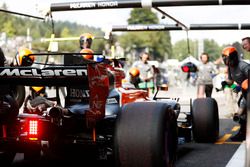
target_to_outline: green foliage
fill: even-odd
[[[244,59],[245,59],[249,60],[250,58],[250,52],[248,52],[244,51]]]
[[[10,20],[6,20],[8,21],[4,22],[3,26],[2,31],[7,33],[9,37],[13,37],[15,35],[16,31],[16,29],[15,29],[12,21]]]
[[[137,9],[133,9],[130,14],[130,18],[126,21],[128,21],[128,24],[158,24],[159,22],[159,20],[156,14],[151,11],[151,9],[144,8],[140,9],[141,8],[135,8]]]
[[[61,35],[59,36],[64,37],[69,37],[70,35],[70,30],[66,27],[64,27],[61,32]]]
[[[0,33],[5,32],[8,38],[12,38],[18,36],[27,36],[27,29],[30,29],[30,34],[33,40],[32,39],[33,50],[47,50],[49,43],[41,43],[40,40],[42,38],[50,38],[52,33],[52,25],[51,21],[45,22],[46,21],[37,20],[21,16],[13,15],[8,13],[0,12],[0,26]],[[60,37],[76,37],[83,33],[87,32],[91,33],[95,36],[102,36],[105,34],[98,28],[91,27],[89,26],[85,26],[74,23],[67,21],[55,21],[54,23],[55,37],[59,38]],[[64,42],[59,42],[59,51],[74,51],[79,50],[79,41],[68,41]],[[102,50],[104,47],[104,41],[98,40],[98,42],[93,41],[93,48],[102,47],[97,50]],[[3,4],[0,8],[7,10],[6,4]]]
[[[204,51],[202,52],[205,52],[209,54],[210,58],[211,61],[215,61],[217,59],[222,55],[220,55],[222,48],[222,47],[217,44],[214,40],[208,39],[206,39],[202,42],[204,42]],[[174,55],[173,57],[179,60],[181,60],[185,59],[188,55],[188,49],[187,40],[184,40],[184,39],[175,43],[173,47],[173,51]],[[190,40],[189,38],[190,51],[190,55],[195,56],[193,57],[198,57],[201,55],[198,55],[198,41],[196,40]]]
[[[184,40],[181,40],[175,43],[173,47],[173,55],[175,56],[171,57],[179,60],[182,60],[186,58],[187,56],[188,58],[189,53],[188,49],[188,45],[187,40],[183,39]],[[191,55],[195,56],[194,49],[195,46],[196,48],[195,41],[189,40],[190,54]],[[197,52],[196,55],[197,57]]]
[[[222,49],[220,47],[214,40],[205,39],[204,42],[204,52],[208,53],[209,57],[210,55],[210,60],[213,61],[214,61],[219,58],[220,58]]]
[[[138,49],[148,48],[150,53],[151,54],[153,59],[158,60],[163,60],[172,57],[172,48],[170,35],[168,31],[161,32],[159,31],[157,32],[133,32],[125,33],[118,38],[118,40],[121,44],[121,45],[126,51],[131,52]],[[156,14],[154,13],[149,9],[133,9],[130,14],[130,18],[128,20],[128,24],[158,24],[159,20]]]

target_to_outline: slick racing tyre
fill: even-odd
[[[13,161],[15,157],[16,153],[12,152],[5,151],[3,152],[0,151],[0,166],[6,167],[11,166],[11,164]]]
[[[18,114],[19,110],[18,105],[16,101],[13,97],[9,95],[5,95],[3,98],[3,101],[0,101],[0,124],[3,124],[10,123],[15,120]]]
[[[131,103],[127,104],[117,116],[117,123],[116,125],[114,142],[115,152],[116,166],[136,167],[140,166],[147,167],[165,167],[174,166],[175,159],[176,155],[177,143],[177,127],[175,115],[174,111],[165,103],[151,102],[139,102],[135,103]]]
[[[20,85],[19,85],[15,87],[13,91],[15,98],[18,104],[19,108],[21,107],[24,101],[25,97],[25,87]]]
[[[200,142],[209,143],[215,142],[219,135],[219,125],[218,106],[216,100],[212,98],[199,98],[194,100],[192,107],[192,125],[193,137],[196,142]]]

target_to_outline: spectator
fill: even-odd
[[[209,55],[206,53],[202,53],[200,57],[200,60],[201,62],[198,67],[198,72],[197,85],[198,83],[197,90],[197,96],[198,98],[202,98],[206,96],[207,97],[211,97],[213,89],[213,78],[217,72],[216,66],[211,62],[209,60]]]

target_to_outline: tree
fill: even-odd
[[[61,35],[59,36],[64,37],[69,37],[70,36],[69,31],[70,30],[66,27],[64,27],[61,32]]]
[[[212,39],[213,40],[205,39],[204,42],[204,52],[208,53],[210,57],[210,60],[213,61],[221,57],[221,52],[222,50],[220,46]]]
[[[128,21],[128,24],[158,24],[159,22],[159,20],[156,14],[151,11],[152,10],[145,8],[146,9],[142,8],[144,9],[135,8],[137,9],[133,9],[130,14],[130,18],[126,21]]]
[[[0,27],[0,33],[2,31],[3,25],[2,23],[5,23],[8,19],[9,14],[8,16],[8,14],[4,12],[0,12],[0,24],[1,22]],[[3,5],[0,7],[4,10],[7,10],[7,6],[4,2]]]
[[[141,50],[146,47],[149,51],[152,56],[153,54],[153,59],[157,60],[162,60],[167,59],[167,58],[172,56],[172,48],[170,35],[168,31],[163,32],[157,31],[159,32],[133,32],[125,33],[119,37],[118,41],[120,42],[122,47],[126,50],[130,52],[134,50]],[[133,9],[130,14],[130,18],[128,20],[128,24],[158,24],[159,20],[156,14],[154,13],[149,9]]]
[[[188,44],[186,39],[184,39],[179,41],[178,41],[174,44],[173,49],[173,57],[171,58],[177,58],[175,59],[181,60],[185,59],[185,58],[190,55],[189,54],[195,57],[197,57],[197,53],[195,53],[195,50],[197,50],[197,46],[196,45],[197,41],[194,41],[189,39],[189,43],[190,51],[188,51]]]
[[[7,36],[12,37],[15,35],[16,31],[16,29],[15,29],[12,21],[11,20],[7,20],[9,21],[6,21],[3,25],[2,31],[7,33]]]
[[[210,58],[211,61],[215,61],[217,59],[222,55],[220,55],[222,48],[213,40],[209,39],[205,39],[203,42],[204,46],[204,51],[202,52],[205,52],[209,54]],[[184,40],[184,39],[175,43],[173,47],[174,58],[181,60],[185,59],[188,55],[188,53],[187,40]],[[201,55],[198,55],[198,41],[196,40],[191,40],[189,39],[190,50],[190,54],[195,57],[199,57]]]

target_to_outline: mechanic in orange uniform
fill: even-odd
[[[79,42],[81,50],[80,53],[86,53],[82,55],[83,57],[84,58],[89,60],[93,60],[94,58],[93,54],[94,52],[91,48],[90,50],[92,43],[92,42],[94,38],[94,36],[92,34],[88,33],[83,33],[85,34],[81,34],[80,37]],[[86,54],[89,53],[91,54]]]
[[[22,47],[20,48],[19,48],[15,58],[16,62],[16,65],[21,66],[31,66],[33,63],[35,59],[36,58],[32,55],[29,55],[33,53],[32,52],[31,50],[27,48]]]
[[[246,104],[246,91],[242,90],[241,86],[244,81],[248,79],[248,72],[250,69],[250,64],[246,63],[245,61],[241,60],[235,47],[230,46],[223,48],[222,54],[222,58],[224,62],[224,63],[228,68],[228,78],[227,80],[222,82],[222,87],[225,87],[226,85],[231,86],[235,82],[238,84],[233,89],[234,92],[242,92],[242,96],[239,100],[238,105],[239,105],[237,113],[236,112],[233,119],[238,121],[240,125],[240,129],[238,133],[235,136],[231,137],[232,142],[233,141],[241,141],[245,140],[246,134],[246,109],[247,105]]]
[[[92,42],[94,38],[94,36],[92,34],[88,33],[83,33],[85,34],[81,34],[80,37],[79,41],[80,45],[81,50],[82,49],[91,48]]]
[[[128,82],[134,85],[136,87],[134,88],[139,88],[139,84],[141,81],[140,76],[140,72],[138,68],[134,67],[132,67],[129,71],[129,75]]]

